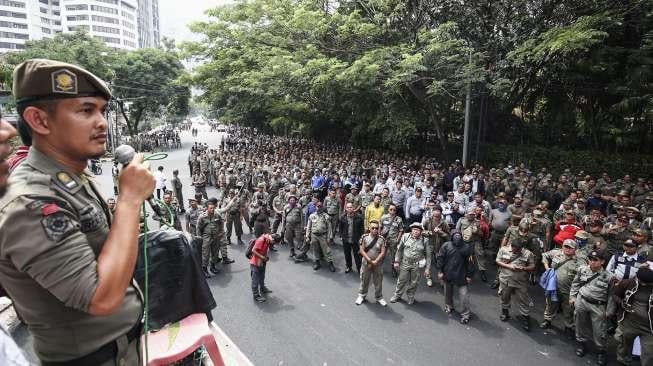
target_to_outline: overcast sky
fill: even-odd
[[[187,24],[197,20],[207,19],[204,13],[205,9],[231,2],[228,0],[159,0],[160,20],[161,34],[167,37],[173,38],[177,41],[185,41],[198,39],[188,29]]]

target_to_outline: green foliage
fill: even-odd
[[[483,121],[482,141],[606,150],[651,152],[652,94],[653,3],[645,1],[625,2],[587,0],[525,1],[391,0],[343,1],[285,0],[241,0],[208,11],[209,21],[192,24],[191,30],[202,35],[204,40],[181,47],[186,55],[207,61],[192,74],[192,82],[205,91],[201,99],[221,120],[237,122],[280,133],[304,132],[318,138],[341,138],[362,146],[380,146],[395,150],[411,149],[423,134],[435,135],[440,151],[462,134],[465,95],[470,84],[473,90],[472,121]]]
[[[53,38],[27,42],[26,49],[19,52],[4,54],[0,60],[0,84],[10,89],[12,80],[11,76],[13,68],[20,63],[31,58],[45,58],[67,62],[81,66],[110,83],[114,96],[126,106],[125,118],[128,125],[128,132],[133,135],[138,132],[140,123],[149,118],[157,118],[168,123],[176,124],[189,113],[189,103],[190,95],[189,80],[174,44],[174,40],[166,39],[164,43],[165,49],[140,49],[132,51],[119,51],[109,48],[102,42],[82,32],[58,34]]]

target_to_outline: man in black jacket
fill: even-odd
[[[356,211],[352,203],[347,203],[345,208],[346,214],[341,217],[339,223],[339,231],[343,245],[346,266],[345,273],[349,273],[352,269],[352,254],[357,268],[357,273],[360,273],[361,265],[361,256],[358,250],[358,244],[363,233],[364,225],[362,216]]]
[[[458,293],[462,307],[460,323],[467,324],[471,315],[468,289],[468,285],[471,281],[475,268],[473,260],[473,248],[467,243],[463,241],[462,234],[458,231],[454,231],[452,235],[452,241],[447,242],[442,246],[437,254],[437,258],[438,279],[443,281],[445,297],[445,306],[444,311],[449,314],[454,310],[453,301],[453,295],[454,285],[458,287]]]

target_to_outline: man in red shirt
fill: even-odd
[[[278,234],[273,234],[271,235],[266,233],[257,238],[252,249],[252,255],[249,261],[251,274],[251,286],[254,300],[257,302],[265,302],[266,298],[263,295],[273,292],[264,285],[266,265],[269,259],[268,254],[270,247],[273,243],[279,243],[281,238]]]

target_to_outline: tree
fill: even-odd
[[[162,115],[160,108],[164,107],[170,117],[169,122],[176,123],[188,113],[188,101],[190,97],[190,89],[182,84],[185,71],[176,53],[157,49],[138,49],[124,54],[115,66],[112,88],[122,104],[124,117],[127,123],[128,133],[133,136],[138,133],[140,123],[147,118]]]

